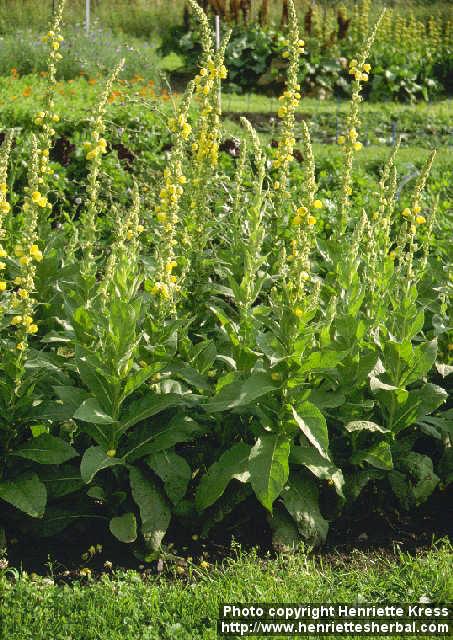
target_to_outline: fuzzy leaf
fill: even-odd
[[[280,494],[287,480],[289,471],[288,464],[288,459],[290,450],[290,446],[288,440],[284,436],[272,434],[267,434],[258,438],[250,453],[249,464],[250,481],[258,499],[271,514],[273,503]]]
[[[141,470],[135,467],[131,467],[129,471],[129,476],[133,499],[139,507],[141,520],[141,529],[146,541],[150,546],[152,550],[157,550],[160,546],[169,524],[171,516],[170,510],[165,499],[151,479],[146,476]]]
[[[196,495],[196,505],[198,510],[201,511],[212,505],[221,497],[230,481],[235,478],[243,482],[247,482],[248,476],[247,470],[249,463],[249,458],[251,450],[250,446],[242,442],[235,444],[221,455],[218,461],[213,464],[202,478],[198,487]]]
[[[45,485],[40,481],[38,476],[34,473],[25,473],[11,480],[0,482],[0,499],[5,501],[34,518],[41,518],[44,513],[47,500],[47,493]]]
[[[37,437],[29,440],[13,453],[12,455],[35,461],[40,464],[61,464],[78,455],[77,451],[63,439],[45,433]]]
[[[137,537],[137,529],[135,515],[130,512],[117,517],[113,517],[110,521],[109,528],[112,534],[119,540],[124,543],[131,543],[135,541]]]

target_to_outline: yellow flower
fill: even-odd
[[[106,453],[108,457],[112,458],[115,457],[116,453],[116,449],[109,449]]]
[[[126,234],[126,238],[127,240],[131,240],[133,238],[133,234],[132,230],[128,230]]]
[[[321,200],[318,199],[313,202],[313,207],[316,209],[321,209],[323,206],[323,204]]]
[[[160,223],[164,223],[167,219],[167,215],[165,212],[161,211],[158,211],[156,215],[157,219]]]
[[[6,194],[7,190],[7,186],[6,183],[0,183],[0,193]]]
[[[178,177],[178,181],[180,184],[184,184],[187,183],[187,179],[186,176],[182,175],[181,175],[179,176]]]
[[[27,290],[22,288],[20,288],[19,290],[18,288],[17,294],[18,294],[20,298],[25,299],[29,297],[29,294]]]
[[[35,260],[38,262],[42,261],[43,257],[43,255],[41,251],[38,246],[39,245],[33,244],[30,248],[30,256]]]
[[[5,263],[1,261],[0,262],[0,271],[6,269],[6,263]]]
[[[16,326],[22,323],[23,317],[20,315],[15,315],[11,320],[11,325]]]
[[[24,280],[25,279],[19,276],[14,279],[14,283],[15,285],[19,285],[23,283]]]
[[[361,80],[365,82],[367,82],[369,78],[368,74],[366,73],[362,73],[361,76]]]
[[[296,317],[301,318],[303,315],[303,311],[300,307],[296,307],[294,310],[294,315],[295,313]]]
[[[426,220],[424,216],[420,215],[419,215],[417,216],[416,216],[415,220],[417,224],[421,225],[426,223]]]
[[[208,567],[210,566],[209,563],[207,561],[204,560],[200,562],[200,567],[204,569],[210,568]]]
[[[7,257],[7,253],[1,245],[0,246],[0,258],[4,258]]]
[[[413,207],[413,210],[414,214],[419,214],[421,211],[421,207],[417,205]]]
[[[307,220],[308,225],[312,226],[315,225],[316,221],[316,218],[314,216],[310,215]]]
[[[357,67],[358,63],[359,62],[355,59],[352,59],[349,64],[350,67]]]
[[[1,212],[6,214],[7,213],[11,210],[11,206],[9,202],[4,201],[0,203],[0,210]]]
[[[137,233],[139,234],[143,233],[144,229],[145,229],[143,225],[138,225],[137,228]]]
[[[185,122],[181,129],[181,134],[184,140],[187,140],[190,135],[192,131],[192,129],[191,125],[186,122]]]
[[[354,127],[349,130],[349,136],[350,138],[353,142],[357,140],[358,135],[357,131],[355,127]]]
[[[31,261],[33,259],[29,256],[21,256],[19,260],[20,264],[24,266],[28,265]]]
[[[16,345],[17,350],[22,351],[24,351],[26,348],[26,344],[23,342],[21,342]]]
[[[31,195],[32,201],[36,203],[39,201],[42,196],[40,192],[38,191],[33,191]]]
[[[89,161],[95,159],[98,154],[97,149],[94,149],[90,151],[86,154],[86,159],[89,160]]]
[[[362,149],[363,145],[361,142],[354,142],[353,147],[355,151],[360,151]]]
[[[52,44],[52,47],[54,51],[57,51],[60,47],[60,43],[56,41],[55,40]]]
[[[28,326],[26,331],[30,334],[34,334],[37,333],[38,329],[38,327],[36,324],[32,324]]]
[[[5,281],[0,281],[0,292],[4,292],[6,289],[6,287],[7,285]]]
[[[343,145],[344,144],[346,140],[345,136],[341,135],[339,136],[338,137],[337,142],[339,145]]]
[[[279,190],[280,186],[280,182],[279,181],[275,181],[273,186],[275,190]]]
[[[165,265],[165,268],[168,273],[171,273],[173,269],[173,268],[177,266],[177,262],[173,260],[171,261]]]
[[[405,208],[402,212],[402,215],[407,218],[409,218],[411,215],[411,210],[409,208]]]
[[[369,63],[365,63],[362,65],[362,69],[367,73],[369,73],[371,70],[371,65]]]
[[[285,59],[289,58],[289,53],[288,51],[285,51],[282,53],[282,57]]]
[[[297,215],[293,218],[292,223],[294,225],[300,225],[301,221],[302,221],[302,217],[298,215]]]

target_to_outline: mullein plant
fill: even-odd
[[[44,109],[35,114],[34,122],[36,129],[36,143],[39,157],[38,176],[38,183],[36,187],[36,199],[40,208],[39,224],[41,236],[45,239],[49,233],[49,220],[52,207],[51,203],[48,199],[48,176],[53,172],[49,164],[49,157],[55,134],[55,124],[59,122],[60,118],[55,109],[56,76],[59,61],[63,58],[59,48],[64,40],[61,29],[63,11],[66,0],[60,0],[57,4],[49,30],[42,40],[48,49],[46,83],[46,90],[44,100]]]
[[[344,233],[349,222],[351,203],[350,199],[353,192],[352,173],[354,154],[362,149],[363,144],[359,139],[360,120],[359,115],[359,106],[362,100],[361,92],[363,83],[368,82],[371,65],[366,61],[385,12],[383,11],[375,24],[364,45],[361,55],[356,59],[351,59],[349,63],[349,74],[353,76],[352,91],[350,106],[350,112],[346,123],[347,129],[346,135],[339,136],[337,142],[344,147],[344,162],[340,188],[341,193],[337,218],[337,227],[340,234]]]
[[[187,202],[185,216],[182,223],[184,229],[182,241],[189,259],[184,270],[187,274],[189,263],[194,271],[198,272],[202,265],[200,261],[203,250],[209,242],[209,231],[212,221],[209,203],[212,197],[213,190],[216,186],[214,176],[218,164],[221,129],[220,121],[221,111],[220,91],[221,83],[227,76],[227,70],[224,64],[225,50],[231,33],[225,35],[218,50],[215,49],[213,36],[207,17],[194,0],[188,1],[200,24],[202,52],[199,71],[194,79],[194,100],[198,102],[199,114],[196,125],[191,137],[190,172],[188,178],[190,182],[190,195]],[[197,277],[197,281],[192,281],[193,286],[199,286],[201,278]]]
[[[80,248],[82,255],[82,265],[81,274],[88,283],[93,283],[96,275],[96,254],[98,234],[97,229],[97,219],[99,211],[100,173],[102,166],[102,156],[107,153],[107,142],[103,135],[105,131],[105,116],[108,98],[111,93],[112,88],[124,65],[124,60],[121,60],[108,79],[96,108],[95,114],[91,119],[92,127],[90,133],[90,139],[84,143],[85,157],[89,164],[85,205],[81,217],[81,228],[78,238]]]
[[[10,131],[6,136],[0,148],[0,293],[3,297],[8,288],[8,284],[5,278],[7,266],[5,260],[9,257],[8,248],[6,244],[7,236],[7,230],[5,226],[6,221],[11,211],[11,205],[8,199],[8,186],[7,182],[8,170],[8,165],[13,139],[13,135]],[[4,305],[0,303],[0,319],[4,312]]]

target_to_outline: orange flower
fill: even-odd
[[[26,86],[28,87],[25,87],[22,94],[24,97],[28,97],[32,94],[32,90],[31,86]]]

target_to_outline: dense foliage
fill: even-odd
[[[149,559],[156,556],[170,525],[205,536],[240,506],[248,505],[250,518],[257,510],[267,512],[276,545],[291,545],[300,537],[316,545],[325,540],[330,522],[368,490],[378,508],[392,500],[409,511],[452,482],[451,409],[445,410],[449,342],[447,244],[452,218],[435,219],[440,200],[426,187],[435,152],[427,158],[403,204],[395,162],[398,144],[383,168],[376,189],[355,194],[354,159],[362,149],[359,107],[370,69],[367,59],[378,24],[348,66],[352,78],[350,111],[338,142],[344,155],[338,175],[332,174],[321,196],[308,126],[304,125],[303,167],[295,161],[294,117],[301,98],[297,67],[302,50],[293,3],[284,60],[288,60],[286,87],[280,99],[278,139],[265,149],[247,119],[238,155],[223,155],[218,86],[227,75],[224,58],[227,39],[216,52],[207,19],[194,0],[190,3],[200,22],[202,49],[200,68],[167,124],[169,142],[163,174],[156,185],[149,167],[141,165],[133,182],[112,179],[111,148],[106,138],[107,107],[122,62],[107,82],[75,156],[84,186],[76,208],[54,185],[58,158],[50,159],[60,118],[55,109],[56,66],[60,57],[60,12],[44,40],[49,50],[48,91],[24,146],[27,178],[10,161],[15,132],[8,132],[1,147],[0,166],[0,520],[6,532],[21,530],[31,535],[56,535],[70,525],[88,529],[94,521],[125,543],[134,544]]]
[[[418,19],[414,13],[403,14],[395,10],[387,10],[370,56],[374,73],[363,95],[373,100],[388,100],[411,101],[419,99],[427,100],[443,94],[451,95],[453,31],[451,22],[441,15],[433,15],[425,19]],[[316,3],[299,14],[307,49],[301,60],[299,78],[309,93],[325,98],[331,95],[350,96],[347,60],[358,51],[371,23],[369,0],[364,0],[350,12],[343,5],[336,9],[322,7]],[[236,24],[226,51],[226,64],[230,71],[227,87],[234,91],[272,91],[284,82],[285,66],[281,57],[286,45],[286,35],[281,26],[250,22]],[[200,50],[199,30],[195,26],[184,25],[170,28],[163,42],[162,52],[176,51],[184,57],[185,65],[191,68]]]

